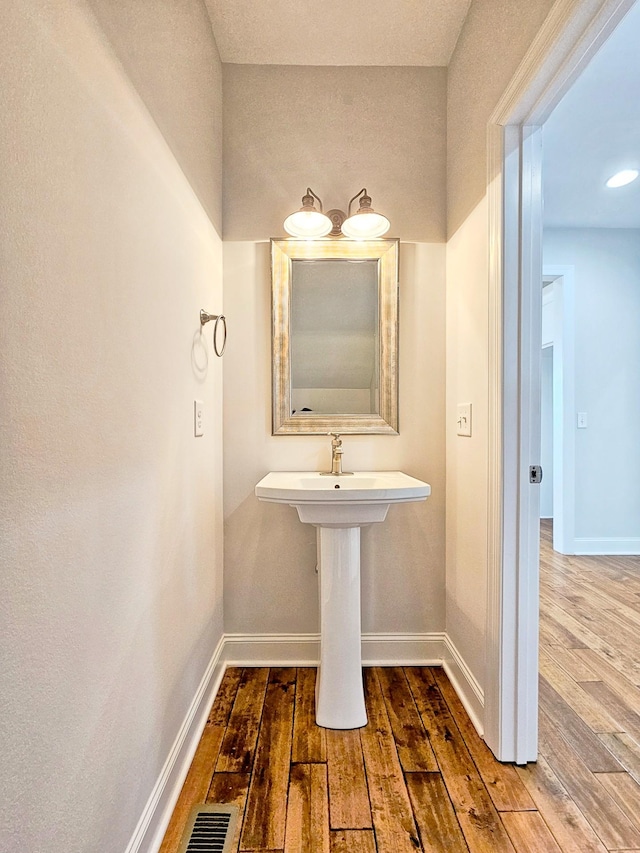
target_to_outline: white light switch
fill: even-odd
[[[204,402],[196,399],[194,402],[194,437],[204,436]]]
[[[471,436],[472,432],[471,430],[472,404],[468,403],[469,404],[458,404],[457,411],[457,434],[461,436]]]
[[[583,412],[577,412],[577,428],[582,429],[587,428],[587,413]]]

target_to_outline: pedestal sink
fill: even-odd
[[[270,472],[257,485],[254,491],[260,500],[287,504],[296,507],[300,521],[317,526],[321,649],[316,685],[316,723],[324,728],[349,729],[366,725],[367,721],[364,699],[361,658],[360,576],[360,526],[385,521],[390,504],[426,500],[431,490],[428,484],[398,471],[384,472],[359,472],[349,476],[325,475],[315,472]]]

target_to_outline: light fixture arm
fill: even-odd
[[[366,188],[362,188],[349,202],[348,207],[347,218],[351,216],[351,207],[354,201],[362,196],[360,204],[361,207],[371,207],[371,200],[370,196],[368,196]]]
[[[308,205],[313,206],[313,203],[310,199],[312,198],[317,200],[319,204],[320,212],[323,213],[323,207],[322,200],[308,187],[306,191],[306,195],[302,198],[303,207]]]

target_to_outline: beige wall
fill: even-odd
[[[484,685],[484,660],[487,560],[487,424],[488,364],[487,338],[488,310],[486,291],[488,273],[487,224],[487,205],[484,199],[469,216],[463,227],[447,243],[446,333],[447,337],[446,378],[447,445],[446,548],[446,626],[451,639],[479,683]],[[457,436],[457,407],[459,403],[472,403],[472,437]]]
[[[553,4],[548,0],[505,2],[501,0],[473,0],[449,67],[447,117],[447,193],[449,238],[447,246],[447,389],[446,614],[447,633],[482,688],[485,678],[484,661],[487,567],[487,548],[488,276],[487,127],[489,117]],[[456,436],[457,403],[473,404],[473,434],[471,438]]]
[[[204,0],[162,0],[154,4],[147,0],[88,0],[127,74],[150,113],[218,233],[222,236],[222,147],[220,143],[222,124],[222,82],[219,57]],[[212,68],[216,69],[215,79],[208,70]]]
[[[224,242],[225,311],[231,332],[224,359],[225,629],[229,633],[305,633],[318,631],[315,527],[300,523],[294,508],[257,501],[254,486],[269,470],[321,470],[330,467],[330,444],[328,436],[271,436],[271,359],[269,243]],[[400,436],[344,436],[345,470],[399,469],[430,482],[433,495],[425,502],[392,507],[385,523],[362,530],[363,631],[401,633],[443,631],[444,620],[444,244],[402,243],[400,260]]]
[[[322,469],[330,465],[328,437],[272,436],[269,237],[283,235],[282,221],[298,204],[307,185],[323,197],[326,207],[344,207],[350,196],[366,185],[376,205],[392,219],[392,235],[402,238],[400,282],[400,436],[349,436],[345,438],[344,466],[353,469],[401,469],[431,482],[434,494],[426,503],[393,507],[385,524],[363,531],[363,630],[367,632],[440,632],[444,624],[444,247],[444,213],[446,72],[440,68],[333,68],[224,65],[224,264],[225,310],[231,328],[225,360],[225,631],[235,633],[315,633],[318,623],[315,528],[299,523],[295,509],[257,502],[253,487],[270,470]]]
[[[553,4],[553,0],[473,0],[448,68],[447,117],[447,198],[448,236],[453,235],[484,197],[487,177],[487,124],[490,116]]]
[[[408,241],[437,242],[445,240],[445,153],[446,68],[323,67],[224,65],[224,240],[261,240],[283,235],[282,222],[298,206],[308,185],[322,198],[326,208],[346,209],[349,199],[364,186],[370,191],[374,207],[385,213],[392,222],[392,235]]]
[[[186,45],[197,44],[198,88],[189,98],[203,102],[202,114],[218,115],[220,68],[210,31],[198,14],[172,17],[172,0],[136,2],[138,29],[145,32],[128,64],[145,68],[146,94],[153,88],[149,50],[158,66],[174,68],[171,80],[161,70],[153,118],[84,0],[5,0],[0,11],[1,184],[2,356],[0,361],[1,527],[2,594],[0,598],[2,742],[0,785],[3,817],[0,842],[2,851],[124,851],[222,632],[221,419],[221,362],[194,349],[199,307],[221,308],[221,242],[198,196],[211,175],[167,144],[159,128],[164,121],[180,126],[186,87],[193,87],[195,75],[181,76]],[[207,438],[193,439],[193,399],[205,400]],[[220,128],[211,126],[213,135],[199,144],[220,155]],[[113,7],[110,28],[129,28]]]

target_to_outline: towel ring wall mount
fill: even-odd
[[[214,320],[213,335],[213,346],[215,354],[219,357],[222,357],[226,346],[227,338],[227,327],[225,315],[218,315],[210,314],[202,309],[200,311],[200,323],[202,328],[207,323]],[[224,334],[222,343],[222,347],[218,350],[217,335],[217,330],[220,322],[222,322]]]

